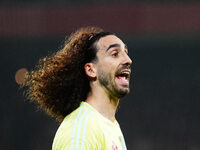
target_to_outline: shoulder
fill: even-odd
[[[103,133],[100,124],[101,121],[98,116],[93,110],[85,108],[79,108],[64,119],[58,130],[54,139],[54,148],[55,146],[55,145],[69,148],[69,145],[72,150],[72,147],[89,147],[89,149],[97,149],[94,147],[100,147],[103,145],[104,139]]]

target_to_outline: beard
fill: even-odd
[[[109,96],[118,98],[122,98],[123,97],[129,93],[129,87],[125,87],[118,85],[117,84],[115,80],[116,76],[110,72],[106,72],[105,70],[101,69],[99,69],[97,73],[99,82],[101,86],[103,86],[106,90]]]

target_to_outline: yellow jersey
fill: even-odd
[[[81,102],[80,106],[78,108],[68,115],[65,118],[58,129],[55,136],[53,143],[52,150],[127,150],[124,138],[117,120],[113,122],[104,117],[96,110],[90,105],[89,104],[85,102]]]

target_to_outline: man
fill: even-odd
[[[115,35],[109,32],[105,32],[101,29],[96,27],[86,27],[78,30],[70,36],[65,44],[64,48],[56,53],[41,60],[39,65],[34,71],[30,72],[24,85],[29,87],[27,93],[29,98],[37,101],[44,110],[50,115],[55,117],[61,122],[62,122],[55,136],[52,150],[126,150],[126,147],[124,139],[118,123],[115,118],[116,111],[120,98],[129,93],[130,66],[132,62],[128,55],[128,51],[126,45]]]

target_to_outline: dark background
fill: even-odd
[[[200,121],[199,117],[200,113],[199,91],[200,87],[200,63],[199,59],[200,53],[200,4],[198,1],[174,0],[163,1],[159,0],[131,0],[101,1],[86,0],[84,1],[60,0],[56,1],[6,0],[1,0],[0,5],[0,44],[1,48],[0,63],[1,70],[0,79],[1,86],[0,95],[0,110],[2,115],[0,125],[1,133],[0,137],[1,149],[8,150],[47,150],[51,149],[52,142],[56,131],[59,125],[54,118],[50,118],[42,111],[38,110],[36,105],[27,101],[15,80],[15,75],[18,70],[22,68],[26,68],[30,70],[38,63],[38,59],[58,50],[64,42],[65,37],[79,27],[90,25],[100,26],[106,30],[117,33],[122,40],[128,45],[129,53],[133,61],[132,69],[131,92],[128,96],[122,99],[116,116],[120,124],[126,140],[128,150],[200,150]]]

